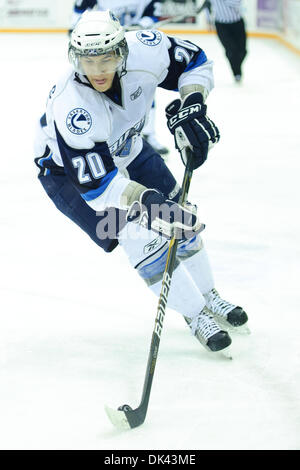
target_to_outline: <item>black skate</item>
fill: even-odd
[[[184,317],[190,328],[192,333],[207,350],[211,352],[216,352],[223,351],[229,347],[231,343],[231,339],[227,332],[222,330],[216,322],[206,307],[203,308],[203,309],[196,317],[192,318]],[[226,358],[228,355],[226,352]]]
[[[206,301],[206,306],[209,311],[222,327],[242,333],[251,333],[247,325],[248,317],[246,313],[243,308],[232,304],[222,299],[216,289],[212,289],[208,294],[203,294]]]

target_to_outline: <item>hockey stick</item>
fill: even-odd
[[[150,27],[146,28],[142,28],[142,27],[138,25],[126,26],[124,27],[126,32],[139,30],[144,29],[148,30],[157,29],[165,25],[170,23],[179,21],[191,16],[194,16],[200,14],[204,9],[208,7],[208,2],[209,1],[205,0],[203,4],[197,9],[193,12],[189,14],[185,14],[177,15],[170,17],[164,20],[159,21],[155,23]]]
[[[205,0],[203,4],[191,14],[185,14],[177,15],[161,21],[159,21],[153,24],[154,29],[160,28],[161,27],[165,25],[170,23],[180,21],[188,17],[198,15],[206,8],[208,7],[209,2],[206,0]]]
[[[145,377],[142,396],[140,404],[136,409],[132,409],[129,405],[122,405],[116,410],[105,406],[105,410],[109,418],[113,425],[120,429],[128,429],[138,427],[145,421],[150,395],[153,377],[155,369],[165,313],[172,275],[174,270],[178,240],[175,233],[170,242],[168,251],[166,264],[163,276],[161,289],[155,321],[155,325],[152,336]],[[186,202],[193,172],[192,163],[192,153],[190,149],[185,149],[181,152],[185,154],[187,163],[185,169],[182,187],[182,194],[179,202],[182,206]]]

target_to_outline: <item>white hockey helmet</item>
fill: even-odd
[[[71,34],[69,45],[68,57],[70,62],[76,71],[86,75],[86,68],[84,71],[81,62],[81,57],[87,57],[104,56],[107,67],[106,71],[111,72],[118,71],[123,75],[126,71],[126,62],[128,54],[128,46],[125,37],[124,29],[117,18],[109,9],[105,11],[88,11],[84,12]]]

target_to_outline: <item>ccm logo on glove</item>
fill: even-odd
[[[174,116],[170,118],[168,122],[168,126],[170,130],[181,121],[191,114],[198,113],[202,112],[201,111],[201,106],[202,105],[198,104],[196,105],[192,105],[185,108],[180,111]]]
[[[183,149],[190,148],[193,154],[193,169],[197,168],[204,163],[207,157],[208,151],[213,145],[219,141],[220,136],[218,128],[214,123],[206,114],[207,107],[203,102],[203,98],[201,92],[195,92],[190,94],[182,101],[177,99],[170,103],[166,108],[166,114],[168,127],[170,131],[174,136],[175,144],[176,148],[180,151],[183,159],[183,162],[186,166],[186,161],[184,161]]]

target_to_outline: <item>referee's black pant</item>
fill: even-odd
[[[234,76],[242,75],[241,65],[247,53],[246,48],[246,36],[245,25],[243,19],[242,19],[237,22],[231,23],[225,23],[215,22],[216,30],[218,36],[221,42],[225,49],[226,55],[228,59]]]

